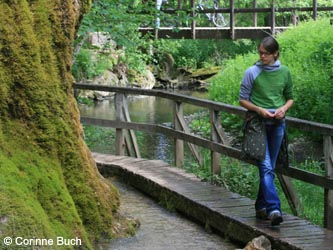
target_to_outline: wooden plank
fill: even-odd
[[[308,171],[299,169],[292,167],[284,167],[282,168],[278,168],[277,167],[276,172],[293,178],[299,180],[318,186],[323,187],[329,189],[333,189],[333,179],[330,179],[320,175],[312,173]]]
[[[125,139],[128,139],[124,141],[126,142],[128,149],[129,147],[130,156],[133,156],[137,158],[141,158],[141,156],[139,148],[134,131],[132,130],[128,130],[128,137],[125,137]],[[122,101],[122,109],[123,117],[124,121],[129,122],[131,122],[130,115],[128,109],[128,105],[126,96],[123,96]]]
[[[278,179],[280,183],[282,189],[288,202],[291,209],[294,215],[298,215],[302,208],[302,206],[299,198],[291,180],[289,177],[279,174],[277,174]]]
[[[242,212],[242,216],[245,212],[245,210],[244,208],[245,206],[247,211],[249,207],[253,208],[254,204],[255,203],[247,201],[241,200],[235,200],[229,201],[231,200],[226,200],[224,201],[210,201],[200,202],[200,204],[202,204],[212,209],[219,208],[233,208],[238,207],[243,209]],[[251,211],[252,216],[254,216],[254,213]]]
[[[177,122],[177,126],[181,127],[178,130],[185,132],[185,133],[191,135],[190,130],[187,125],[184,118],[183,111],[181,112],[176,112],[175,114],[175,118]],[[187,143],[191,153],[199,165],[199,166],[203,166],[203,159],[199,152],[199,151],[196,145],[189,143]]]
[[[112,155],[105,155],[105,158],[103,154],[93,153],[92,154],[94,158],[97,162],[103,162],[107,164],[113,164],[122,165],[129,164],[133,165],[134,164],[138,164],[139,162],[146,161],[145,159],[132,158],[130,157],[125,156],[109,157]]]

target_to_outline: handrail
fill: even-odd
[[[284,189],[291,207],[297,208],[297,197],[295,197],[295,193],[292,189],[291,183],[286,177],[290,177],[296,179],[321,187],[325,189],[324,226],[328,228],[333,229],[333,194],[333,146],[332,142],[333,130],[333,125],[319,123],[291,117],[286,117],[288,127],[293,127],[303,131],[311,132],[323,135],[324,140],[325,176],[316,174],[290,166],[281,166],[277,168],[279,180],[285,185]],[[177,166],[181,165],[182,159],[182,141],[208,149],[216,156],[212,158],[212,164],[211,168],[212,174],[219,174],[220,164],[219,158],[216,153],[221,154],[255,165],[257,164],[252,160],[244,158],[239,149],[233,148],[224,143],[224,139],[215,137],[224,133],[217,133],[209,139],[202,138],[198,136],[186,133],[186,129],[177,130],[177,127],[171,128],[164,126],[153,124],[138,123],[127,120],[113,120],[97,119],[82,117],[81,120],[83,123],[116,128],[116,129],[122,136],[122,130],[136,130],[151,133],[162,133],[173,138],[178,142],[179,148],[175,150],[175,156],[178,160]],[[160,90],[151,90],[135,88],[117,87],[101,85],[76,83],[74,89],[114,92],[118,95],[128,96],[126,95],[142,95],[159,97],[173,100],[178,109],[184,103],[198,106],[209,109],[211,116],[211,126],[215,129],[219,129],[219,124],[215,124],[220,117],[215,115],[221,112],[229,113],[244,117],[246,109],[227,104],[169,92]],[[118,136],[118,148],[122,143],[122,139]],[[182,112],[173,115],[178,118],[182,116]],[[116,111],[121,112],[119,106]],[[118,153],[124,152],[118,149]],[[117,117],[122,117],[118,113]]]
[[[104,85],[88,84],[77,83],[74,88],[78,89],[93,90],[98,91],[113,92],[125,94],[152,96],[160,97],[172,100],[178,102],[194,105],[213,110],[221,111],[234,114],[239,116],[244,117],[246,112],[246,109],[228,104],[217,102],[210,100],[206,100],[195,97],[192,97],[180,94],[168,92],[161,90],[154,90],[134,88],[120,87],[108,86]],[[286,117],[287,125],[306,132],[311,132],[324,135],[333,136],[333,125],[326,124],[290,117]]]

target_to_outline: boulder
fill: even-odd
[[[246,245],[245,248],[241,249],[235,249],[238,250],[271,250],[271,242],[264,236],[262,235],[256,238],[255,238]]]

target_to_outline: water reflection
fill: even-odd
[[[153,124],[161,124],[167,126],[171,126],[173,119],[173,101],[164,98],[145,96],[128,96],[128,106],[131,120],[134,122],[143,122]],[[171,164],[173,160],[173,139],[161,134],[149,134],[141,132],[135,132],[138,138],[140,148],[141,156],[148,159],[158,159],[163,160]],[[95,103],[91,106],[84,105],[80,105],[79,109],[80,109],[81,116],[94,118],[107,119],[114,119],[116,117],[113,98]],[[201,107],[185,104],[184,105],[184,115],[188,115],[196,113],[202,110]],[[200,98],[207,98],[207,93],[201,92],[176,92],[183,94]],[[95,148],[91,148],[92,151],[105,152],[105,150],[99,146]]]

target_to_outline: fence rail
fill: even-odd
[[[115,93],[115,108],[117,112],[117,119],[113,120],[97,119],[85,117],[80,118],[83,123],[115,128],[116,130],[116,154],[124,156],[126,148],[128,154],[132,156],[140,157],[139,151],[133,131],[136,130],[151,133],[162,133],[175,139],[175,165],[181,167],[184,163],[184,142],[188,143],[194,156],[200,163],[200,158],[196,149],[197,145],[198,146],[211,150],[211,174],[220,174],[220,154],[227,156],[252,164],[256,166],[256,162],[243,157],[241,150],[232,147],[228,144],[228,140],[224,134],[224,130],[220,122],[220,116],[223,112],[244,117],[246,112],[244,108],[234,106],[226,104],[159,90],[150,90],[130,88],[115,87],[89,84],[76,84],[74,89],[104,91]],[[322,135],[323,137],[323,153],[325,161],[325,176],[323,176],[290,166],[279,166],[276,171],[283,190],[294,214],[297,215],[301,205],[291,182],[291,178],[295,179],[324,188],[325,192],[324,197],[324,226],[333,230],[333,146],[332,142],[333,130],[333,126],[290,117],[286,117],[286,121],[288,126],[304,131]],[[172,128],[156,124],[151,124],[131,122],[127,107],[126,95],[140,95],[153,96],[172,100],[174,104],[174,119]],[[191,134],[185,122],[182,110],[183,103],[199,106],[208,110],[210,114],[211,135],[209,139],[204,138]],[[124,131],[129,131],[128,135]]]

